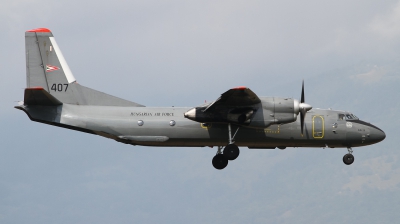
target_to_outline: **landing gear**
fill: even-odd
[[[212,161],[212,163],[214,167],[215,168],[219,170],[224,169],[228,164],[228,159],[222,154],[218,154],[216,155],[215,155]]]
[[[212,161],[213,167],[220,170],[225,168],[228,164],[228,160],[234,160],[239,156],[240,152],[239,148],[238,146],[234,144],[234,138],[239,129],[238,127],[234,135],[232,137],[231,130],[231,126],[232,125],[228,124],[229,138],[229,143],[224,149],[222,153],[222,146],[218,146],[218,150]]]
[[[229,160],[234,160],[239,156],[240,152],[239,147],[234,144],[229,144],[224,148],[223,153],[223,155]]]
[[[354,156],[352,155],[353,151],[349,146],[348,151],[349,153],[345,155],[344,154],[343,161],[346,165],[351,165],[354,161]]]

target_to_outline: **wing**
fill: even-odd
[[[192,120],[204,123],[226,123],[249,124],[254,113],[257,109],[261,101],[257,95],[247,87],[240,86],[229,90],[222,94],[217,100],[206,106],[193,108],[185,113],[185,117]]]
[[[242,86],[234,88],[233,88],[229,90],[222,94],[221,95],[218,99],[205,108],[203,112],[207,112],[205,111],[210,110],[212,111],[214,108],[218,108],[219,106],[232,107],[236,108],[239,107],[243,107],[252,106],[261,102],[258,96],[252,91],[249,88]]]

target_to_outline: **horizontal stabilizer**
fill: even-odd
[[[25,105],[34,105],[51,106],[55,106],[63,104],[53,96],[46,91],[41,87],[33,87],[31,88],[27,88],[25,89],[24,102]]]

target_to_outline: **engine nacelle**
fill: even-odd
[[[284,124],[293,122],[297,120],[297,116],[299,113],[299,101],[290,98],[268,97],[261,97],[261,106],[253,116],[251,121],[248,127],[261,128],[265,128],[273,124]]]
[[[206,110],[207,106],[193,108],[185,113],[185,117],[192,120],[202,123],[228,123],[247,126],[253,128],[265,128],[275,124],[284,124],[296,121],[302,104],[298,101],[290,98],[268,97],[260,97],[261,102],[259,104],[242,107],[237,107],[233,108],[229,106],[220,108],[219,110],[209,111]]]

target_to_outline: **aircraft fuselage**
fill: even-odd
[[[18,106],[27,113],[31,119],[40,122],[95,134],[114,139],[120,142],[134,145],[155,146],[191,146],[195,147],[204,146],[226,146],[229,137],[227,124],[204,124],[190,120],[184,117],[184,113],[192,108],[182,107],[118,107],[78,105],[63,104],[59,106]],[[371,124],[358,120],[339,120],[339,114],[349,114],[349,112],[321,109],[312,109],[306,114],[304,136],[300,132],[300,122],[296,121],[288,124],[277,124],[264,128],[249,128],[244,125],[240,126],[232,125],[232,135],[239,128],[234,139],[236,145],[252,148],[317,147],[357,147],[376,143],[384,138],[384,132]]]

